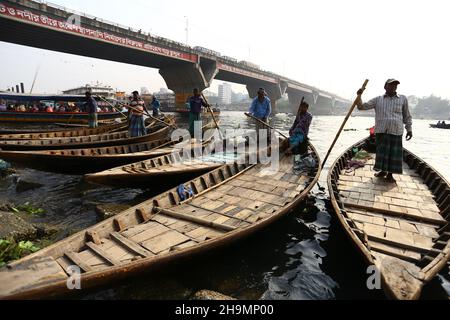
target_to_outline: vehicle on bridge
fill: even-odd
[[[241,64],[246,66],[247,67],[248,67],[259,70],[261,69],[260,66],[254,63],[247,61],[243,60],[239,62]]]
[[[237,63],[238,63],[238,60],[235,58],[227,56],[222,56],[221,58],[230,62]]]
[[[206,54],[215,56],[219,57],[222,55],[219,52],[206,48],[200,46],[196,46],[195,48],[194,46],[194,50],[201,52]]]

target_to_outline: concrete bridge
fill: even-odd
[[[214,79],[246,85],[250,97],[255,97],[259,87],[265,88],[274,105],[287,92],[291,104],[297,107],[303,95],[316,114],[330,114],[338,104],[350,104],[348,100],[331,93],[261,69],[255,64],[244,61],[239,62],[233,58],[222,56],[218,52],[199,47],[192,48],[183,44],[91,16],[64,8],[53,4],[27,0],[14,0],[6,1],[0,0],[0,41],[84,56],[132,64],[158,69],[169,89],[176,93],[176,104],[184,104],[194,87],[204,90],[209,87]]]

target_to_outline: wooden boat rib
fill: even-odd
[[[381,273],[383,287],[388,297],[398,299],[419,299],[423,285],[428,282],[445,266],[450,256],[450,187],[448,181],[421,159],[404,148],[404,175],[394,175],[397,184],[387,184],[383,179],[375,178],[373,168],[374,160],[369,160],[364,167],[348,173],[345,168],[347,161],[352,159],[352,148],[364,148],[371,152],[369,140],[365,139],[354,145],[336,160],[329,173],[328,184],[332,204],[340,222],[369,265],[374,265]]]
[[[31,133],[7,134],[0,135],[0,140],[26,140],[47,139],[60,138],[75,137],[95,135],[106,133],[113,131],[126,129],[128,123],[117,123],[103,126],[96,128],[83,128],[74,130],[54,131]]]
[[[191,187],[196,197],[187,200],[181,199],[175,188],[148,200],[113,217],[14,263],[0,270],[0,297],[4,299],[45,298],[55,295],[70,293],[66,283],[70,273],[69,267],[74,265],[80,268],[82,288],[86,289],[134,274],[150,270],[154,267],[213,249],[218,248],[249,235],[267,226],[293,210],[304,199],[320,176],[320,163],[317,152],[311,145],[311,151],[317,162],[317,166],[309,174],[297,175],[292,172],[292,156],[280,155],[280,165],[275,175],[267,175],[267,165],[258,164],[226,165],[186,183],[185,187]]]
[[[161,139],[166,136],[171,129],[171,127],[162,125],[158,123],[153,123],[147,127],[149,132],[147,135],[136,137],[129,137],[128,131],[112,133],[108,133],[97,135],[75,137],[34,140],[23,140],[0,141],[0,149],[5,150],[44,150],[67,149],[94,147],[100,147],[124,145]]]

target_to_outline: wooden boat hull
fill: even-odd
[[[146,188],[153,187],[156,183],[158,186],[173,187],[181,183],[192,179],[207,172],[218,168],[224,165],[227,161],[232,163],[231,159],[225,159],[209,157],[195,157],[194,150],[195,147],[191,146],[191,159],[181,160],[182,150],[174,150],[169,154],[130,164],[117,167],[100,172],[85,175],[85,180],[92,183],[106,185],[122,187],[133,187]],[[204,143],[201,147],[196,147],[198,152],[204,153],[204,148],[210,146],[211,140]]]
[[[349,237],[370,266],[375,266],[380,273],[383,288],[387,296],[394,299],[419,299],[423,286],[433,278],[447,262],[450,256],[450,231],[449,227],[450,213],[450,186],[448,181],[422,160],[404,148],[404,175],[393,175],[398,180],[396,184],[386,182],[381,178],[375,178],[373,170],[374,159],[369,160],[364,167],[353,171],[345,169],[347,161],[352,159],[352,148],[362,148],[374,152],[373,145],[368,138],[354,145],[338,158],[332,166],[328,176],[328,184],[331,202],[338,219]]]
[[[171,153],[171,149],[158,149],[163,145],[172,144],[168,138],[164,139],[129,145],[98,148],[58,150],[52,151],[4,151],[0,150],[0,159],[35,169],[44,171],[71,174],[82,174],[104,170],[114,167],[159,156],[163,154]]]
[[[49,131],[45,132],[29,133],[4,134],[0,134],[0,141],[15,140],[25,140],[48,139],[59,138],[76,137],[94,135],[102,134],[107,133],[114,131],[126,130],[128,123],[117,123],[115,124],[106,125],[96,128],[86,128],[84,127],[76,129],[69,130]]]
[[[450,129],[450,124],[440,125],[434,124],[430,124],[430,127],[433,128],[446,129]]]
[[[170,131],[172,127],[166,126],[156,125],[150,128],[153,132],[146,135],[132,138],[128,137],[128,132],[107,133],[93,136],[85,136],[66,138],[43,139],[39,140],[20,140],[0,141],[0,149],[4,150],[17,151],[44,150],[74,149],[77,148],[88,148],[114,146],[132,144],[163,139]]]
[[[160,187],[173,187],[180,183],[190,180],[198,176],[222,166],[223,163],[199,163],[196,165],[181,164],[178,168],[173,168],[170,159],[171,155],[164,156],[136,163],[133,165],[125,165],[121,167],[111,169],[101,172],[86,175],[85,180],[92,183],[106,185],[121,187],[132,187],[147,188],[152,187],[156,184]],[[159,162],[163,163],[167,166],[172,168],[157,170],[148,170],[150,167],[155,169],[159,166]],[[140,167],[144,162],[148,164],[147,169]]]
[[[84,124],[88,123],[88,113],[79,113],[57,112],[52,113],[42,112],[38,112],[34,113],[30,112],[20,112],[2,111],[0,114],[0,122],[3,123],[59,123],[57,122],[65,123],[70,122],[68,123]],[[121,114],[117,112],[98,112],[98,120],[107,120],[111,119],[122,118]]]
[[[0,288],[0,298],[11,299],[47,298],[52,296],[72,293],[67,287],[68,268],[76,262],[83,271],[80,277],[82,288],[86,289],[143,272],[148,272],[159,266],[231,244],[268,226],[295,209],[306,196],[317,181],[320,174],[320,163],[317,152],[311,147],[317,166],[305,175],[292,174],[292,157],[282,156],[280,166],[274,175],[267,175],[265,170],[269,167],[260,164],[226,165],[184,184],[194,189],[195,197],[184,201],[178,196],[176,188],[148,200],[92,227],[16,262],[12,263],[6,268],[0,270],[0,281],[5,285]],[[211,203],[225,201],[221,208]],[[202,203],[208,203],[208,209],[202,209]],[[32,282],[27,280],[30,275],[34,276]],[[235,205],[227,203],[231,200]],[[21,277],[15,277],[20,273]]]

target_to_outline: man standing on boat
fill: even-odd
[[[152,108],[153,112],[153,117],[157,117],[159,116],[161,104],[160,103],[156,97],[157,96],[153,96],[153,99],[151,103]]]
[[[249,112],[251,115],[265,123],[268,123],[268,119],[272,111],[271,100],[267,97],[266,92],[264,88],[259,88],[257,95],[257,97],[253,100],[249,110]],[[258,121],[256,123],[256,128],[257,138],[259,142],[260,130],[267,130],[268,134],[267,136],[270,140],[270,132],[268,128]]]
[[[133,96],[130,103],[129,113],[130,117],[129,126],[129,137],[135,137],[142,136],[146,135],[145,121],[144,118],[145,102],[141,98],[138,91],[133,91]]]
[[[388,79],[385,84],[386,94],[375,98],[364,104],[361,99],[358,99],[357,104],[359,110],[366,110],[375,109],[376,117],[375,125],[376,143],[376,162],[374,168],[377,172],[375,177],[385,178],[388,182],[392,183],[396,182],[392,174],[403,174],[403,151],[402,138],[404,130],[402,125],[404,124],[407,132],[406,137],[407,142],[413,137],[412,130],[412,117],[410,113],[406,96],[397,94],[397,87],[400,82],[395,79]],[[362,95],[362,90],[358,90],[358,95]]]
[[[97,128],[98,126],[98,121],[97,110],[98,106],[96,101],[92,96],[90,91],[85,92],[86,100],[85,108],[89,115],[89,128]]]
[[[194,88],[196,89],[193,89],[193,95],[189,100],[190,111],[189,114],[189,131],[191,135],[191,137],[194,137],[195,133],[195,122],[201,121],[201,117],[202,107],[207,107],[207,105],[203,98],[201,96],[200,92],[198,88]]]

